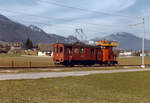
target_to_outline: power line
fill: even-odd
[[[66,5],[61,3],[60,5],[60,2],[59,2],[55,0],[50,0],[52,1],[42,1],[40,2],[45,2],[45,3],[57,6],[65,8],[67,8],[79,10],[81,11],[94,13],[106,15],[117,16],[122,17],[126,17],[131,19],[131,18],[135,19],[136,18],[141,18],[139,19],[143,18],[138,16],[137,17],[133,16],[135,17],[131,16],[118,14],[105,12],[99,11],[98,11],[87,9],[76,7]],[[41,1],[39,0],[32,0],[35,1]],[[39,16],[42,17],[44,16]]]
[[[25,12],[15,11],[3,9],[0,9],[2,11],[13,13],[17,14],[16,13],[18,14],[22,14],[34,17],[36,17],[44,19],[51,20],[51,21],[54,20],[59,20],[68,21],[66,19],[58,18],[49,17],[45,16],[36,15],[24,13]],[[75,21],[75,23],[86,24],[98,26],[112,26],[113,27],[118,25],[118,26],[121,24],[114,24],[110,25],[102,24],[95,23],[85,22],[87,23],[83,22],[84,23],[77,21]],[[68,23],[67,25],[69,25]]]
[[[21,19],[19,19],[23,22],[30,23],[34,23],[43,25],[52,26],[54,24],[50,23],[46,23],[34,21],[29,21]],[[58,24],[58,26],[60,26],[62,28],[64,25],[68,27],[65,28],[69,29],[68,28],[74,29],[78,27],[82,27],[83,28],[84,23],[82,26],[81,24],[76,26],[74,26],[70,24]],[[96,30],[92,29],[93,32],[98,32],[97,29],[99,29],[98,27]],[[91,28],[88,28],[88,32],[90,30],[91,32]],[[95,24],[98,25],[100,24]],[[59,29],[61,28],[57,28]],[[14,16],[13,15],[13,17],[14,17]],[[56,23],[56,25],[57,25],[57,24]],[[115,26],[115,28],[116,28],[116,27]],[[126,27],[126,29],[127,29],[127,28]]]
[[[39,15],[27,14],[27,13],[19,12],[19,11],[5,10],[3,9],[3,11],[10,12],[10,13],[19,13],[19,14],[25,14],[25,15],[33,16],[33,17],[39,17],[40,18],[46,19],[48,20],[53,17],[47,17],[47,16],[39,16]],[[91,25],[101,26],[106,24],[97,24],[97,23],[90,23],[88,22],[88,23],[86,23],[86,24],[90,24]],[[46,24],[46,25],[52,25],[52,24],[48,24],[48,23],[34,22],[34,23],[43,24],[43,25]],[[54,20],[66,20],[66,19],[55,18],[55,19],[53,18]],[[64,24],[64,25],[70,25],[70,26],[73,26],[71,24]],[[110,26],[110,25],[106,25],[106,26]],[[83,24],[82,25],[85,25],[85,23]],[[77,27],[74,27],[74,29]],[[95,31],[95,32],[98,32],[98,31]],[[1,11],[2,9],[0,9]],[[80,23],[82,23],[80,22]],[[80,25],[81,26],[81,24]],[[88,30],[90,30],[88,29]],[[112,26],[112,25],[111,25]],[[68,28],[67,28],[68,29]]]
[[[58,28],[57,29],[63,29],[63,28],[66,28],[68,30],[70,28],[70,30],[73,30],[76,29],[78,27],[79,28],[80,27],[80,28],[83,28],[84,30],[88,30],[88,32],[101,32],[101,33],[106,33],[106,31],[105,30],[101,30],[98,28],[97,29],[95,28],[96,29],[86,28],[86,27],[85,28],[83,26],[73,26],[73,25],[69,25],[69,24],[63,24],[62,26],[61,24],[56,25]],[[52,24],[51,23],[42,23],[42,22],[37,22],[37,21],[27,21],[27,20],[18,19],[21,21],[26,23],[36,23],[36,24],[46,25],[46,26],[52,26]],[[130,28],[126,28],[126,30],[134,30]],[[68,27],[64,27],[64,25]],[[109,32],[107,32],[108,34]],[[59,28],[60,27],[60,28]],[[99,30],[100,30],[100,31]],[[108,31],[108,30],[107,31]],[[103,32],[102,31],[103,31]],[[105,31],[105,32],[104,31]]]
[[[76,10],[84,11],[84,12],[92,12],[92,13],[103,14],[103,15],[119,16],[119,17],[127,17],[127,18],[131,18],[131,16],[127,16],[127,15],[114,14],[114,13],[106,13],[107,12],[95,11],[95,10],[83,9],[84,8],[72,7],[72,6],[67,6],[68,5],[60,4],[60,3],[58,3],[56,0],[52,0],[52,1],[41,1],[50,4],[65,8],[76,9]],[[142,17],[132,17],[134,20],[135,18],[140,18],[141,19]],[[39,0],[36,0],[36,1],[39,1]],[[53,2],[54,1],[54,2]]]
[[[36,21],[26,21],[26,20],[21,20],[21,19],[19,19],[21,21],[26,23],[37,23],[38,24],[46,25],[46,26],[52,26],[52,24],[49,24],[49,23],[36,22]],[[70,28],[70,30],[73,30],[76,29],[77,27],[71,25],[67,25],[67,27],[64,27],[64,25],[57,25],[60,26],[61,28],[57,28],[57,29],[63,29],[63,28],[66,28],[67,29]],[[88,30],[89,32],[101,32],[101,33],[104,33],[104,32],[101,31],[96,31],[96,30],[90,29],[88,28]],[[83,27],[81,26],[83,28]],[[84,29],[85,29],[85,28]],[[106,33],[106,32],[105,33]]]

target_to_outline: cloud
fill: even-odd
[[[128,8],[136,3],[136,0],[105,0],[103,1],[101,7],[102,5],[102,10],[107,11],[109,11],[114,12],[123,10]]]
[[[121,14],[126,15],[131,15],[129,16],[136,15],[141,15],[145,12],[143,12],[139,14],[140,11],[138,10],[134,13],[129,10],[131,6],[132,7],[136,5],[137,0],[62,0],[64,1],[60,0],[55,1],[51,0],[29,0],[31,1],[23,0],[14,0],[10,1],[6,0],[4,1],[0,1],[0,9],[6,9],[19,12],[23,12],[24,13],[19,13],[3,11],[0,13],[2,13],[7,16],[8,16],[12,19],[28,25],[32,24],[37,25],[44,29],[46,32],[50,33],[54,33],[65,36],[71,35],[75,33],[75,29],[78,28],[83,28],[85,33],[90,38],[94,36],[103,36],[107,34],[107,35],[114,32],[124,31],[134,33],[139,36],[142,32],[142,31],[141,27],[129,27],[128,24],[134,24],[138,22],[136,19],[120,17],[119,16],[105,15],[103,13],[87,12],[81,11],[77,9],[74,9],[62,7],[51,4],[51,2],[54,2],[62,4],[69,6],[91,10],[101,12],[105,12],[115,14],[123,13]],[[36,16],[28,16],[30,15],[37,15],[42,16],[47,18],[44,18]],[[123,12],[128,11],[127,14]],[[12,3],[7,3],[10,2]],[[99,25],[94,25],[97,24]]]
[[[83,28],[84,31],[89,38],[91,38],[90,36],[94,37],[99,36],[103,36],[107,34],[107,35],[114,32],[125,31],[125,30],[130,32],[133,30],[127,25],[131,23],[136,23],[133,21],[131,22],[130,20],[126,20],[126,24],[125,25],[122,21],[122,19],[114,17],[107,17],[106,19],[106,17],[101,19],[97,18],[93,19],[89,20],[90,19],[81,20],[83,21],[77,20],[72,22],[61,24],[57,24],[50,26],[44,26],[43,28],[46,32],[50,33],[54,33],[59,34],[65,36],[69,36],[67,35],[73,34],[75,33],[75,29],[78,28]],[[92,34],[97,34],[95,35]]]

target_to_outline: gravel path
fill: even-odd
[[[0,80],[10,80],[25,79],[33,79],[48,78],[61,77],[76,76],[80,76],[94,74],[101,74],[112,73],[127,72],[133,72],[142,71],[146,71],[150,70],[150,69],[122,69],[120,70],[102,70],[86,71],[81,71],[65,72],[50,72],[34,73],[28,73],[12,74],[0,74]]]

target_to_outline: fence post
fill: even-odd
[[[12,60],[11,65],[12,68],[14,68],[14,60]]]
[[[32,62],[30,60],[29,65],[30,69],[32,66]]]

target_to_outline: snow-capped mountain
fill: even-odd
[[[99,37],[90,40],[94,41],[98,41],[106,39],[106,40],[111,41],[118,41],[120,46],[118,47],[122,49],[126,49],[141,50],[142,48],[142,38],[136,36],[130,33],[124,32],[119,32],[114,34],[112,34],[101,38],[97,38]],[[145,49],[150,50],[150,40],[145,39]]]
[[[14,21],[13,21],[6,17],[2,15],[0,15],[0,39],[1,41],[14,42],[18,41],[23,42],[25,42],[29,37],[33,42],[34,44],[41,43],[54,43],[58,41],[61,42],[71,42],[70,38],[68,38],[54,34],[49,34],[45,32],[41,29],[36,26],[32,25],[31,25],[28,27],[20,23],[18,23]]]

